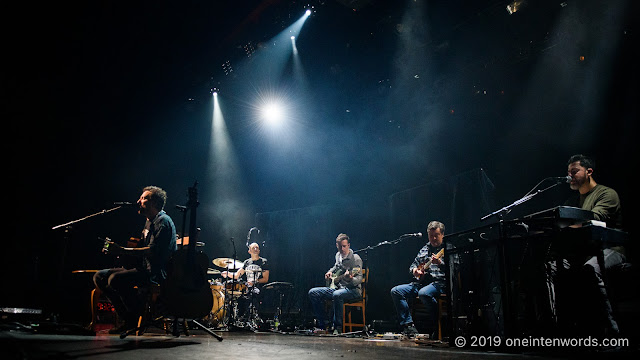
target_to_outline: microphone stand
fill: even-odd
[[[234,239],[232,236],[230,239],[232,243],[233,249],[233,254],[232,258],[233,262],[233,270],[236,270],[233,274],[231,278],[231,294],[229,304],[229,315],[228,330],[231,331],[235,330],[238,328],[236,324],[235,311],[234,305],[237,303],[235,299],[235,295],[236,287],[235,289],[236,281],[235,275],[237,271],[236,267],[236,262],[237,252]],[[227,274],[229,274],[231,269],[227,264]]]
[[[405,234],[394,240],[390,241],[383,241],[375,245],[366,247],[361,249],[355,250],[354,253],[363,253],[363,268],[367,269],[366,263],[367,265],[369,251],[375,249],[384,245],[395,245],[409,238],[416,237],[412,234]],[[342,334],[342,336],[357,335],[363,335],[366,339],[370,337],[369,331],[367,325],[365,324],[362,330]],[[366,298],[362,300],[364,300],[366,304]]]
[[[557,182],[557,183],[540,190],[533,192],[538,185],[523,197],[517,200],[513,203],[500,209],[493,212],[482,217],[480,220],[484,221],[494,216],[498,216],[500,218],[505,215],[509,213],[513,208],[522,204],[530,200],[536,196],[544,192],[561,184],[561,182]]]
[[[56,230],[64,227],[64,240],[62,248],[62,253],[60,257],[60,263],[58,273],[58,278],[57,280],[58,284],[57,289],[62,282],[64,274],[64,269],[66,261],[67,252],[68,244],[70,240],[70,234],[72,227],[72,225],[86,220],[99,215],[103,215],[108,213],[119,209],[123,207],[122,205],[119,205],[109,209],[104,209],[98,212],[85,216],[81,218],[57,225],[52,227],[51,230]],[[57,306],[60,306],[60,300],[59,296],[56,296],[56,300]]]
[[[506,307],[502,309],[504,316],[504,333],[506,337],[514,335],[513,330],[513,314],[511,300],[512,295],[509,286],[511,280],[507,274],[506,251],[506,234],[504,220],[504,216],[510,212],[514,208],[530,200],[536,196],[544,192],[561,184],[563,182],[558,182],[541,190],[534,191],[541,183],[550,178],[545,178],[524,196],[511,204],[482,217],[479,221],[484,221],[494,216],[498,218],[498,251],[500,258],[500,265],[502,269],[500,275],[502,302]]]
[[[59,228],[66,227],[85,220],[98,215],[102,215],[121,208],[124,206],[120,205],[110,209],[106,209],[90,215],[62,224],[52,227],[52,230],[55,230]]]

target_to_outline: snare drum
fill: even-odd
[[[224,287],[223,283],[222,283],[218,281],[209,281],[210,285],[210,287],[212,290],[216,290],[222,292],[223,292]]]
[[[227,293],[228,294],[235,295],[233,296],[241,295],[245,292],[246,288],[245,284],[241,282],[235,281],[235,284],[232,280],[228,280],[227,282],[226,280],[225,286]]]

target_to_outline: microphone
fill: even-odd
[[[559,177],[552,178],[555,180],[559,182],[560,184],[561,182],[570,183],[572,179],[572,177],[568,175],[567,176]]]
[[[249,247],[249,242],[251,239],[251,235],[253,231],[257,231],[258,235],[260,232],[260,230],[256,227],[252,227],[249,231],[247,235],[247,239],[246,246]]]
[[[126,202],[114,202],[113,205],[122,206],[134,206],[138,205],[136,203]]]
[[[405,234],[404,233],[403,237],[421,237],[424,235],[420,232],[417,233]]]

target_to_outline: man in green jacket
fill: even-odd
[[[567,205],[578,207],[593,212],[594,220],[603,221],[610,228],[622,228],[621,208],[619,196],[614,189],[597,183],[594,178],[595,165],[594,160],[584,155],[578,154],[572,156],[567,163],[568,174],[571,178],[570,188],[578,192],[576,197],[567,201]],[[584,263],[582,268],[586,274],[588,283],[594,285],[597,289],[594,293],[588,292],[588,296],[593,296],[597,307],[593,313],[596,324],[602,324],[605,336],[617,335],[619,331],[617,323],[613,316],[612,309],[602,275],[603,272],[595,255]],[[618,267],[627,261],[622,247],[615,247],[603,249],[605,271]]]

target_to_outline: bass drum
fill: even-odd
[[[221,285],[219,289],[215,284],[211,285],[211,289],[213,296],[213,305],[210,314],[204,319],[210,326],[214,328],[223,326],[224,320],[226,314],[226,310],[224,306],[225,301],[224,297],[224,293],[222,292]]]

